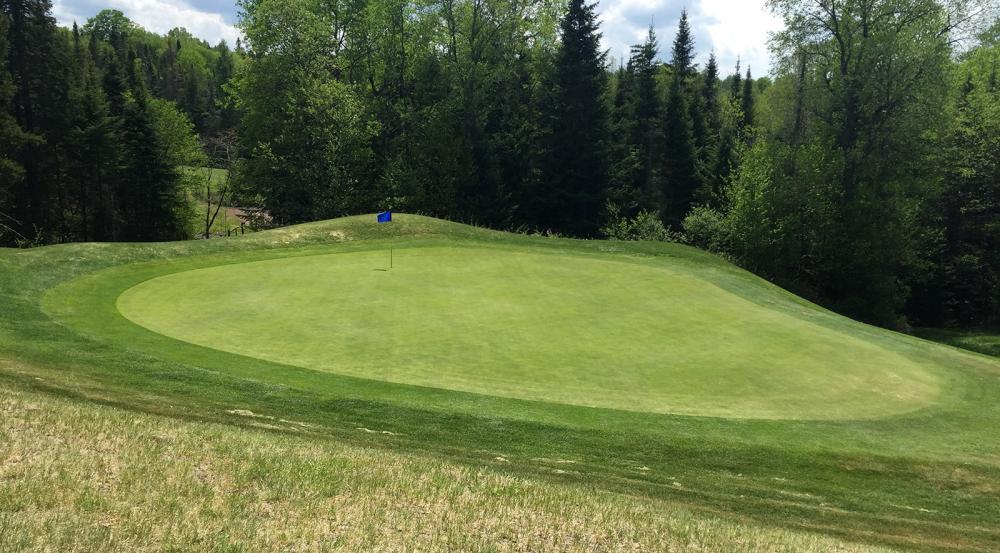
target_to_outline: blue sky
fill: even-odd
[[[668,59],[670,44],[676,32],[676,25],[681,9],[687,8],[697,42],[698,61],[704,63],[710,51],[715,50],[724,74],[731,72],[738,56],[742,58],[744,66],[751,65],[755,75],[762,76],[769,71],[769,58],[766,44],[769,33],[781,27],[779,21],[767,11],[764,0],[603,0],[599,6],[605,45],[615,60],[628,54],[628,45],[642,41],[652,21],[661,45],[661,58]],[[223,38],[232,44],[239,34],[235,27],[237,9],[233,0],[54,0],[53,12],[61,24],[71,25],[74,20],[82,23],[103,8],[119,9],[142,26],[161,33],[175,27],[185,27],[193,34],[214,43]]]

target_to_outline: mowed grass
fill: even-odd
[[[492,490],[473,486],[477,479],[514,478],[555,503],[539,510],[554,518],[511,518],[521,537],[537,519],[538,539],[556,535],[555,523],[593,517],[592,530],[643,550],[698,549],[652,537],[674,521],[717,521],[731,536],[704,541],[702,550],[728,551],[745,549],[854,550],[859,542],[919,551],[1000,551],[1000,361],[857,323],[807,303],[713,256],[676,244],[562,240],[499,233],[422,217],[401,215],[392,225],[377,225],[371,216],[347,218],[227,239],[163,244],[78,244],[0,253],[0,387],[13,393],[75,406],[63,415],[66,429],[40,459],[62,470],[26,472],[23,477],[0,479],[0,486],[27,486],[34,490],[0,506],[12,543],[35,543],[70,519],[83,524],[121,504],[110,484],[97,488],[87,501],[55,502],[40,490],[71,490],[85,475],[71,472],[74,451],[102,434],[70,423],[89,408],[135,420],[162,421],[165,428],[210,428],[218,434],[193,434],[192,442],[214,460],[211,478],[239,482],[246,452],[264,448],[263,436],[319,448],[345,448],[419,467],[454,467],[475,476],[466,481],[445,470],[473,496]],[[795,320],[804,331],[838,340],[849,350],[857,343],[897,365],[895,379],[922,391],[908,406],[867,407],[853,416],[840,403],[858,401],[846,393],[815,400],[837,416],[794,416],[766,373],[759,388],[775,406],[768,418],[750,417],[751,404],[723,416],[697,416],[632,408],[593,407],[575,399],[526,399],[438,385],[429,386],[396,381],[228,352],[171,337],[134,323],[119,312],[119,298],[133,288],[225,267],[220,288],[251,286],[256,266],[316,260],[318,271],[338,271],[322,258],[376,259],[391,246],[403,256],[423,252],[435,257],[425,270],[445,269],[448,251],[563,259],[577,267],[606,263],[608,272],[651,271],[651,287],[679,276],[702,295],[733,296],[752,305],[739,312],[776,321]],[[147,528],[170,528],[177,512],[228,535],[216,549],[267,549],[279,542],[249,537],[258,512],[254,503],[231,512],[220,495],[208,510],[197,494],[178,493],[172,502],[140,510]],[[308,538],[314,515],[331,504],[282,521],[290,549],[334,548],[334,538]],[[159,449],[114,424],[103,435],[135,437],[135,451],[149,449],[164,470],[201,460],[193,448]],[[268,483],[236,485],[241,494],[275,486],[285,499],[306,494],[296,475],[284,476],[277,467]],[[442,502],[441,512],[471,527],[496,503]],[[422,550],[448,549],[424,540],[422,532],[446,527],[401,524],[396,544],[417,543]],[[206,319],[202,334],[228,336],[253,316]],[[390,473],[399,481],[388,488],[401,498],[434,495],[403,472]],[[248,448],[211,449],[217,435],[246,436],[258,432]],[[134,475],[131,490],[146,485],[155,498],[162,488],[153,469]],[[579,503],[656,511],[630,520],[624,511],[572,510]],[[893,376],[869,369],[888,388],[871,391],[872,402],[892,402]],[[293,450],[280,447],[272,454],[305,473]],[[779,373],[793,390],[809,388],[787,367]],[[654,393],[681,406],[684,399],[663,386]],[[182,538],[157,536],[158,544],[187,544],[193,529]],[[15,448],[27,451],[43,437],[29,433]],[[721,348],[747,329],[738,327],[710,347]],[[363,541],[379,528],[368,526],[349,535]],[[842,385],[822,370],[818,387]],[[368,310],[356,310],[357,325],[373,323]],[[521,293],[513,284],[502,295],[506,304]],[[301,265],[286,278],[308,280]],[[559,542],[562,550],[588,549],[578,543]],[[61,471],[67,475],[57,487],[46,483]],[[701,301],[678,292],[677,304]],[[333,335],[301,341],[337,343]],[[808,545],[817,533],[830,537],[818,545]],[[503,281],[504,262],[490,269]],[[728,373],[738,380],[740,363],[733,363]],[[739,536],[767,536],[747,545]],[[410,290],[430,284],[401,281]],[[177,305],[195,300],[177,292]],[[359,490],[350,500],[368,506]],[[817,354],[801,371],[822,362]],[[397,278],[394,271],[367,276]],[[316,303],[314,291],[300,305]],[[492,542],[481,550],[504,550]],[[461,374],[452,360],[448,374]],[[272,341],[263,331],[255,341]]]
[[[380,551],[547,552],[570,551],[634,552],[639,551],[813,552],[876,553],[890,550],[807,533],[744,524],[667,502],[615,494],[585,485],[556,485],[504,472],[378,449],[346,445],[310,435],[306,424],[295,434],[273,432],[269,419],[260,419],[255,428],[177,421],[33,392],[0,389],[0,551]]]
[[[159,333],[195,344],[272,361],[365,378],[517,398],[651,412],[738,417],[818,419],[880,417],[929,406],[940,391],[935,365],[902,355],[844,330],[830,328],[727,292],[692,272],[652,261],[493,248],[425,247],[394,249],[391,271],[388,251],[312,255],[179,272],[146,281],[122,293],[116,304],[126,318]],[[207,332],[221,311],[229,314],[233,323]]]
[[[913,332],[920,337],[996,357],[1000,357],[1000,328],[996,327],[980,327],[982,328],[956,329],[918,328]]]

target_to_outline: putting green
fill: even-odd
[[[940,391],[936,370],[865,339],[864,333],[842,332],[748,300],[717,287],[684,268],[618,258],[487,248],[436,247],[395,250],[394,268],[388,272],[386,251],[327,254],[213,267],[165,275],[137,285],[118,297],[118,310],[134,323],[176,339],[220,350],[323,371],[387,381],[525,399],[648,412],[733,417],[821,419],[881,417],[910,411],[932,404]]]

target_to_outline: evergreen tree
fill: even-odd
[[[705,116],[706,128],[708,135],[717,138],[721,128],[721,119],[718,95],[719,83],[719,76],[717,60],[713,51],[706,66],[701,89],[702,103]]]
[[[730,92],[730,97],[737,105],[741,102],[742,88],[743,90],[741,75],[741,63],[738,58],[734,75],[732,76]]]
[[[680,17],[677,34],[673,43],[672,52],[672,68],[675,75],[679,77],[682,81],[691,76],[694,70],[693,64],[694,54],[694,39],[691,32],[686,9],[683,9]]]
[[[719,100],[719,78],[717,62],[713,51],[709,58],[700,88],[700,108],[704,123],[704,133],[703,142],[699,145],[698,166],[698,171],[701,178],[700,188],[696,194],[696,200],[701,204],[716,205],[721,195],[723,180],[723,174],[719,165],[719,157],[722,150],[723,132]]]
[[[138,241],[173,240],[184,238],[186,231],[182,208],[181,181],[176,168],[169,165],[164,147],[157,138],[148,98],[135,53],[130,51],[129,56],[130,65],[129,92],[122,115],[122,143],[125,162],[121,176],[119,194],[124,215],[124,223],[119,240]]]
[[[14,190],[20,185],[24,172],[19,160],[20,149],[31,137],[24,132],[12,114],[15,89],[11,75],[7,68],[7,54],[8,50],[7,35],[7,16],[0,14],[0,244],[9,243],[19,237],[16,227],[20,226],[17,220],[13,218],[14,208]]]
[[[693,74],[694,43],[687,20],[686,10],[681,17],[678,33],[674,41],[672,63],[673,73],[668,94],[663,128],[664,138],[664,190],[659,210],[665,224],[679,226],[691,206],[698,185],[697,164],[697,151],[694,134],[694,127],[690,106],[688,78]]]
[[[72,183],[70,192],[76,198],[77,237],[83,240],[111,240],[115,236],[114,223],[117,216],[114,206],[113,186],[120,167],[120,159],[118,154],[119,136],[119,121],[111,116],[109,106],[96,65],[91,55],[92,48],[83,49],[78,32],[74,32],[74,64],[77,69],[79,76],[71,92],[71,102],[74,108],[68,139],[67,160]]]
[[[23,169],[23,176],[13,188],[10,217],[18,221],[17,230],[24,235],[52,235],[60,219],[55,200],[57,192],[53,177],[59,174],[58,146],[63,129],[59,119],[65,108],[67,79],[64,70],[66,62],[57,34],[55,20],[50,16],[51,4],[50,0],[0,0],[0,15],[7,17],[9,41],[8,68],[15,84],[13,103],[13,115],[20,129],[38,138],[24,142],[18,152],[17,162]]]
[[[742,120],[740,126],[741,130],[748,128],[753,127],[754,123],[754,95],[753,88],[754,82],[752,77],[750,68],[748,67],[745,81],[744,79],[741,101]]]
[[[625,100],[623,133],[625,142],[629,147],[629,152],[637,162],[636,169],[628,186],[627,195],[622,206],[626,215],[633,215],[640,209],[657,209],[661,201],[662,186],[659,181],[660,170],[657,157],[662,148],[662,134],[659,123],[661,115],[661,104],[656,78],[658,66],[656,60],[658,49],[654,28],[650,26],[645,43],[633,46],[627,72],[631,92]]]
[[[561,41],[554,68],[552,104],[549,109],[550,125],[549,163],[545,173],[547,188],[543,193],[541,217],[537,224],[564,233],[577,236],[594,236],[599,229],[607,191],[609,123],[606,99],[607,77],[605,67],[606,53],[601,50],[595,4],[585,4],[584,0],[570,0],[567,12],[560,23]]]

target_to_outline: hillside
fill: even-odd
[[[588,543],[600,550],[695,548],[714,550],[868,550],[854,542],[923,549],[989,551],[999,547],[1000,445],[993,434],[1000,420],[1000,364],[996,360],[851,321],[810,304],[707,253],[675,244],[567,240],[506,234],[405,214],[391,225],[377,225],[371,216],[345,218],[221,240],[155,244],[74,244],[0,253],[0,375],[8,438],[0,453],[0,500],[1,549],[53,547],[93,520],[109,522],[85,538],[90,546],[130,547],[124,535],[187,512],[201,522],[156,535],[157,547],[196,548],[202,526],[227,535],[209,547],[265,550],[288,545],[401,548],[428,534],[451,536],[462,550],[571,550]],[[283,516],[284,533],[238,521],[263,512]],[[177,497],[164,505],[135,498],[147,478],[154,497]],[[382,512],[385,519],[350,520],[352,508]],[[370,480],[356,476],[370,465],[384,469]],[[419,509],[427,518],[404,516],[393,507]],[[488,524],[493,509],[512,516]],[[119,457],[133,460],[113,471],[109,463]],[[304,493],[324,482],[338,482],[333,488]],[[410,539],[393,538],[384,527],[394,527]]]

